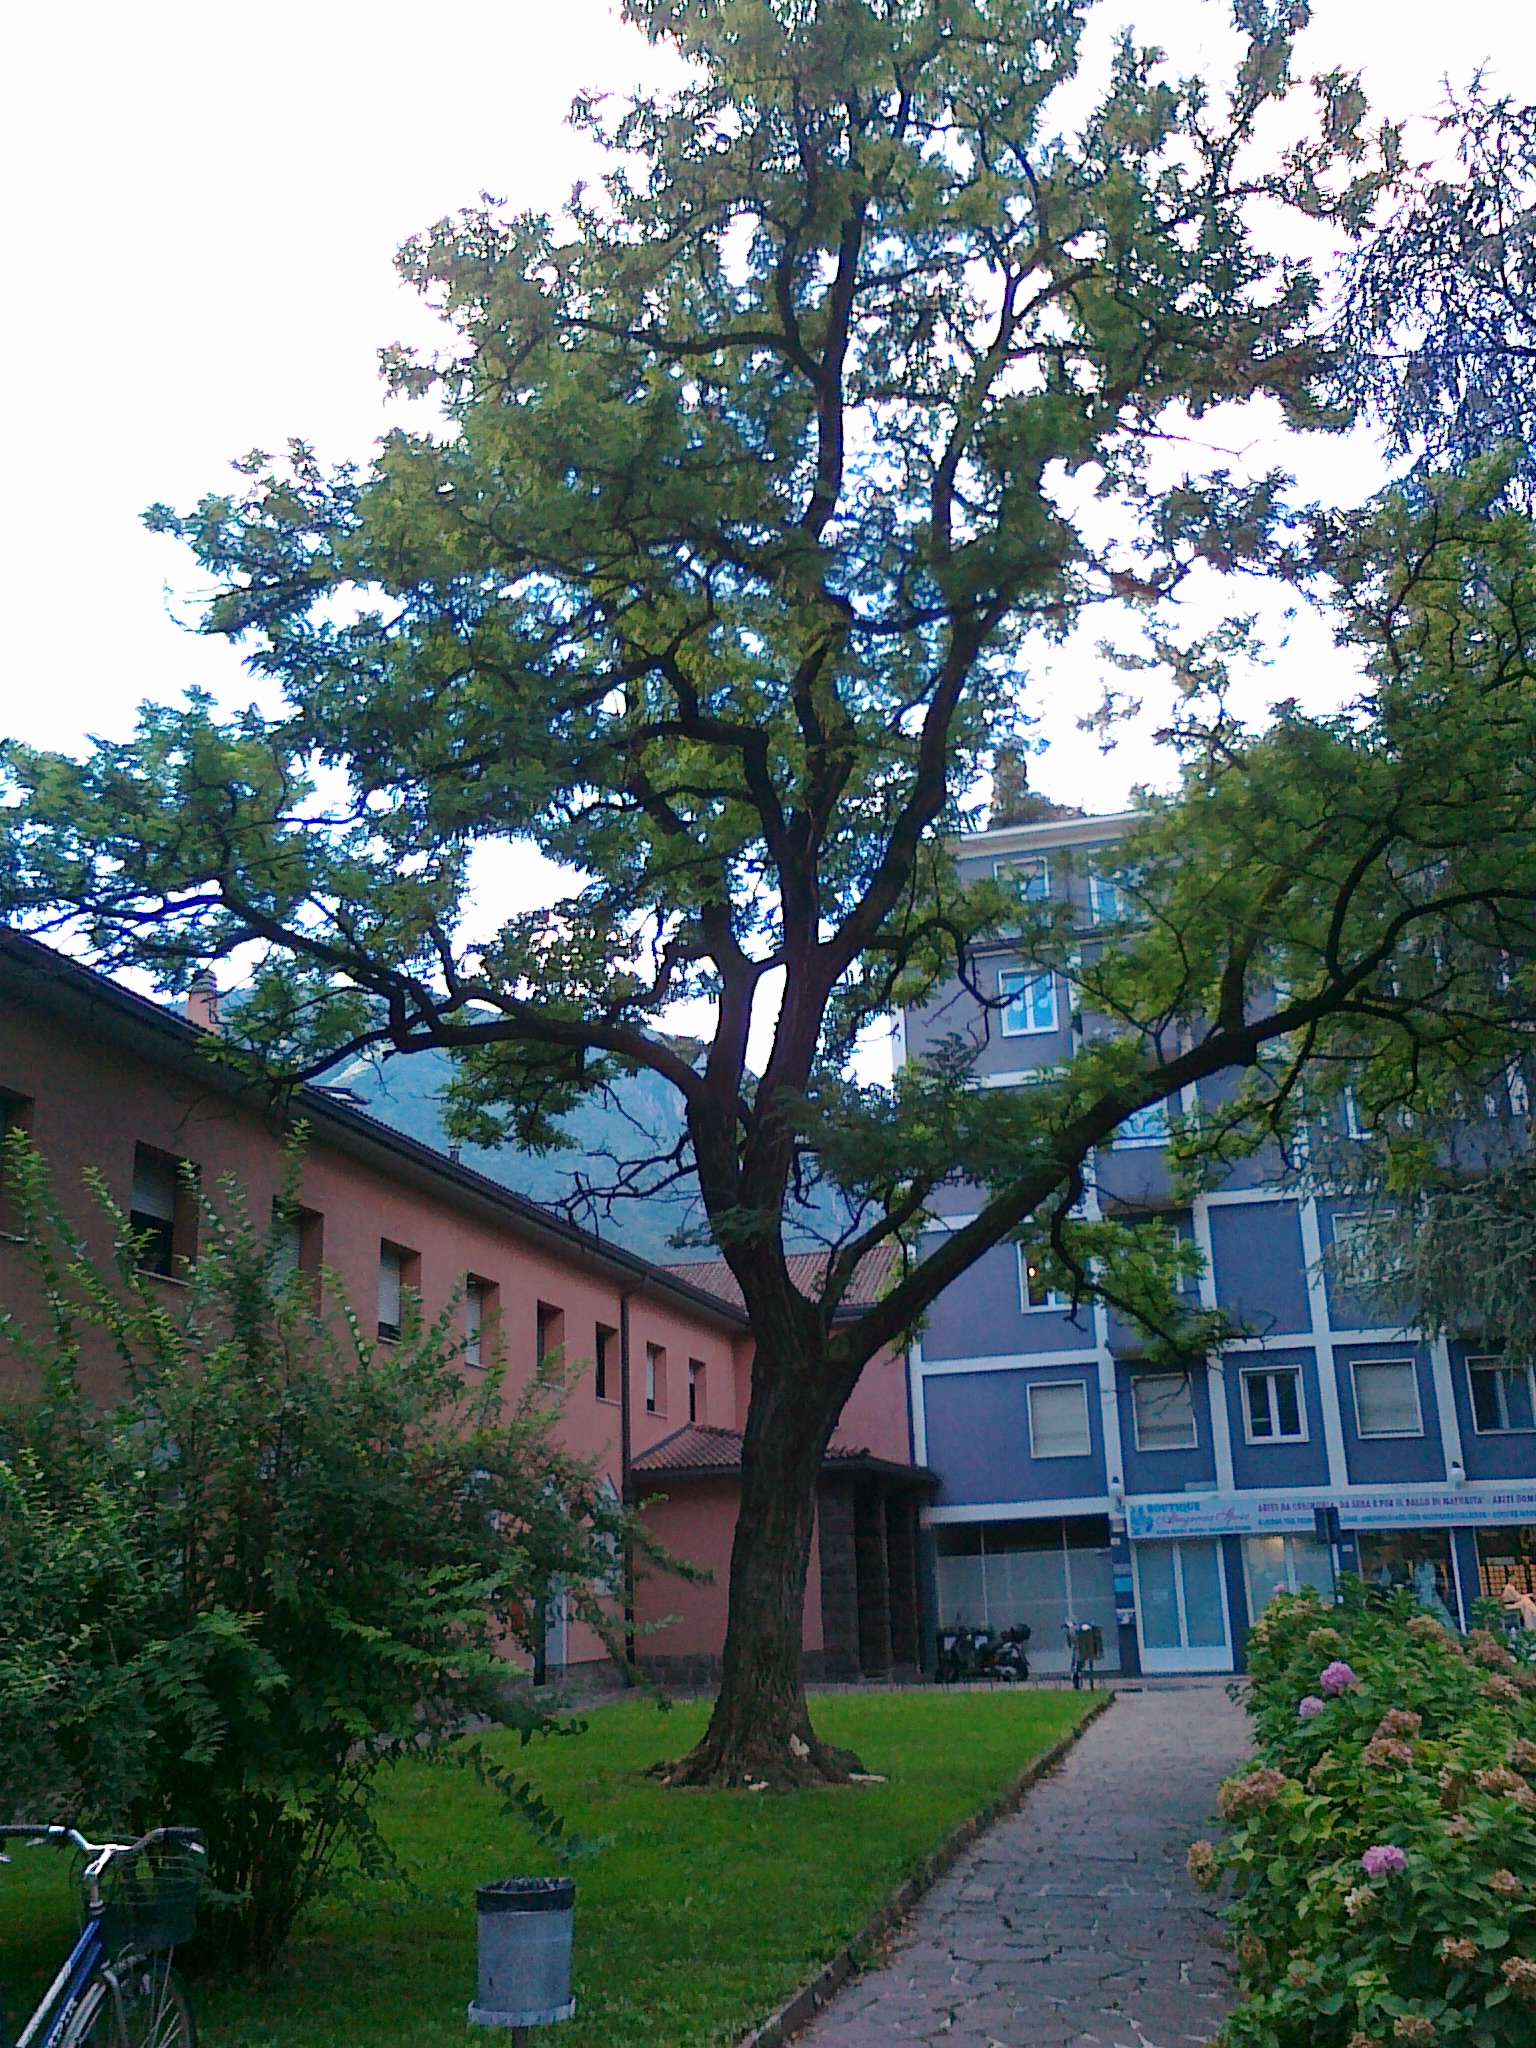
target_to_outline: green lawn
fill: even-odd
[[[1071,1692],[829,1695],[813,1706],[819,1728],[890,1782],[783,1796],[668,1792],[642,1776],[649,1763],[681,1751],[702,1728],[705,1709],[629,1701],[593,1713],[585,1733],[530,1749],[538,1782],[573,1825],[607,1845],[576,1865],[576,2021],[534,2036],[556,2048],[697,2048],[733,2041],[843,1944],[938,1841],[1076,1721],[1091,1699]],[[500,2039],[464,2024],[474,1977],[474,1885],[494,1877],[557,1869],[466,1775],[412,1766],[398,1773],[387,1795],[384,1823],[422,1896],[378,1889],[327,1901],[307,1918],[272,1979],[260,1984],[203,1979],[195,1983],[204,2048],[349,2048],[399,2042],[417,2048]],[[60,1859],[40,1849],[0,1872],[0,1986],[13,2016],[63,1947],[73,1921]]]

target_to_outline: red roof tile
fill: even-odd
[[[641,1478],[659,1475],[712,1474],[727,1475],[741,1470],[742,1436],[736,1430],[690,1423],[634,1458],[630,1470]],[[876,1457],[865,1447],[833,1444],[823,1453],[823,1463],[859,1463],[876,1472],[908,1474],[927,1482],[931,1477],[925,1468]]]

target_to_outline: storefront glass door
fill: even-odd
[[[1224,1573],[1219,1541],[1212,1539],[1188,1539],[1176,1542],[1136,1544],[1134,1550],[1138,1594],[1137,1609],[1143,1668],[1149,1673],[1222,1671],[1232,1669]]]

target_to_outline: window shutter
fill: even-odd
[[[141,1148],[136,1149],[130,1207],[133,1214],[168,1222],[174,1221],[176,1210],[177,1183],[175,1167],[168,1161],[156,1157]]]
[[[378,1288],[378,1322],[381,1329],[388,1328],[398,1330],[401,1320],[402,1278],[402,1254],[394,1247],[386,1245],[381,1248]]]

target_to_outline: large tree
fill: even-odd
[[[674,1780],[807,1782],[848,1768],[810,1726],[798,1653],[816,1477],[828,1436],[862,1367],[992,1245],[1025,1237],[1069,1274],[1163,1316],[1170,1290],[1148,1238],[1083,1221],[1078,1201],[1090,1155],[1132,1111],[1225,1069],[1251,1075],[1202,1145],[1287,1116],[1299,1065],[1333,1044],[1340,1059],[1507,1058],[1520,984],[1438,973],[1425,933],[1460,919],[1485,953],[1531,937],[1531,836],[1517,736],[1531,757],[1529,529],[1487,509],[1496,481],[1333,529],[1287,525],[1280,479],[1169,471],[1184,425],[1219,404],[1275,399],[1294,424],[1319,424],[1329,321],[1309,267],[1268,254],[1253,209],[1360,223],[1396,158],[1391,131],[1367,143],[1359,91],[1337,76],[1295,92],[1289,65],[1303,0],[1236,0],[1242,55],[1230,95],[1174,78],[1127,38],[1085,109],[1076,0],[627,1],[629,14],[693,65],[678,93],[576,112],[609,153],[610,176],[560,223],[486,209],[443,223],[402,258],[448,322],[443,359],[386,358],[397,386],[442,400],[443,432],[392,435],[365,472],[252,456],[240,490],[155,522],[185,537],[217,584],[206,629],[245,640],[287,708],[220,721],[208,703],[146,709],[135,739],[76,761],[12,749],[0,889],[35,929],[74,918],[106,964],[147,965],[174,989],[209,959],[241,952],[245,1041],[290,1073],[315,1072],[349,1048],[453,1050],[463,1119],[539,1144],[562,1108],[624,1070],[662,1075],[682,1099],[687,1152],[653,1172],[695,1171],[710,1236],[743,1288],[756,1343],[721,1692],[706,1736]],[[1130,848],[1140,922],[1095,961],[1078,957],[1054,914],[995,883],[961,889],[945,847],[993,750],[1019,735],[1029,637],[1063,631],[1101,597],[1151,604],[1190,568],[1275,561],[1333,576],[1344,635],[1379,674],[1375,695],[1332,721],[1286,712],[1256,740],[1216,715],[1186,733],[1187,785]],[[1088,1033],[1059,1081],[1012,1096],[971,1086],[972,1047],[952,1043],[881,1088],[857,1083],[852,1053],[869,1023],[969,972],[971,942],[1004,929],[1120,1029]],[[527,840],[575,872],[569,894],[537,913],[465,920],[475,850]],[[912,1250],[938,1190],[965,1182],[972,1214],[855,1317],[837,1314],[862,1257],[893,1239]],[[815,1296],[792,1284],[785,1246],[818,1188],[841,1216]],[[705,1000],[713,1027],[696,1056],[667,1031],[680,1002]],[[754,1018],[768,1052],[748,1068]]]

